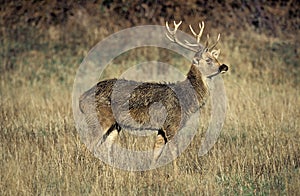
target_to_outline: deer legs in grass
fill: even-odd
[[[154,165],[157,161],[161,154],[164,149],[165,146],[167,142],[168,141],[164,131],[161,129],[159,129],[158,132],[156,139],[155,146],[154,144],[153,156],[153,160],[152,165]]]
[[[155,167],[155,165],[160,157],[167,144],[168,143],[170,150],[172,154],[173,160],[174,158],[173,164],[173,168],[174,166],[175,173],[178,173],[178,167],[176,162],[177,152],[177,147],[174,143],[170,142],[168,142],[168,140],[166,136],[164,131],[161,128],[158,132],[155,143],[153,151],[152,167]]]
[[[98,147],[108,140],[107,142],[110,143],[112,142],[113,143],[116,138],[116,137],[121,130],[121,127],[117,124],[119,123],[114,123],[105,133],[102,137],[100,141],[98,142],[97,147]]]
[[[99,141],[96,146],[96,148],[102,147],[100,146],[105,144],[108,149],[108,159],[110,163],[111,161],[111,152],[112,146],[115,141],[121,130],[121,128],[117,122],[115,122],[104,134]],[[168,140],[165,133],[162,129],[159,129],[156,138],[155,144],[153,149],[153,153],[152,166],[154,167],[160,157],[168,142]],[[176,158],[177,154],[177,149],[176,145],[170,143],[168,144],[172,146],[171,151],[173,158]],[[174,168],[177,172],[177,165],[175,160],[174,163]]]
[[[96,152],[100,146],[105,145],[106,145],[107,149],[108,149],[107,154],[108,158],[108,162],[112,162],[111,158],[111,154],[112,146],[115,141],[121,130],[121,127],[117,124],[119,123],[114,123],[109,128],[104,134],[101,138],[96,145],[96,150],[95,148]]]

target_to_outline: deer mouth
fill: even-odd
[[[217,72],[206,77],[210,79],[213,77],[216,76],[221,73],[223,74],[224,73],[228,71],[228,66],[224,64],[222,64],[219,68]]]

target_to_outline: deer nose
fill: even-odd
[[[224,64],[222,64],[219,68],[219,72],[223,73],[227,71],[228,71],[228,66]]]

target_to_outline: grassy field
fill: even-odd
[[[189,146],[177,160],[180,170],[177,176],[173,174],[173,166],[170,164],[155,170],[140,172],[131,172],[115,169],[95,158],[82,143],[76,130],[72,112],[72,87],[77,69],[90,48],[109,33],[101,28],[88,30],[86,39],[78,39],[78,45],[64,45],[64,39],[57,39],[56,35],[62,33],[54,27],[47,30],[45,37],[35,37],[35,28],[25,27],[28,38],[12,40],[11,35],[2,32],[0,55],[0,138],[1,142],[0,149],[1,158],[0,165],[0,195],[129,195],[258,195],[297,195],[300,191],[300,109],[300,99],[299,32],[287,35],[280,31],[278,36],[268,36],[251,28],[237,33],[225,32],[218,47],[222,50],[219,59],[230,66],[230,72],[223,75],[228,101],[228,110],[224,127],[217,142],[207,155],[198,158],[198,152],[201,142],[202,127]],[[187,70],[190,65],[182,65],[183,70]],[[69,32],[74,39],[75,33]]]

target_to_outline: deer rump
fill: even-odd
[[[96,113],[100,124],[103,128],[107,127],[109,128],[112,124],[117,123],[123,128],[127,130],[149,130],[156,131],[161,130],[166,131],[166,137],[169,138],[173,137],[179,129],[183,127],[190,115],[199,109],[199,105],[195,91],[188,80],[181,82],[168,84],[164,83],[159,83],[139,82],[121,79],[112,79],[99,82],[93,87],[82,95],[80,99],[80,110],[85,114]]]

